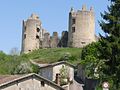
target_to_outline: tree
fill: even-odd
[[[10,50],[10,55],[15,56],[20,54],[20,50],[19,52],[18,48],[15,47]]]
[[[5,59],[7,55],[2,51],[0,51],[0,61],[2,60],[6,60]]]
[[[101,54],[100,55],[100,59],[104,59],[106,60],[105,63],[106,67],[104,69],[104,74],[105,74],[108,76],[103,78],[105,78],[109,81],[111,78],[112,85],[111,85],[113,89],[114,90],[118,90],[119,87],[120,89],[120,0],[108,0],[112,3],[111,4],[108,8],[108,9],[107,13],[105,10],[104,14],[101,14],[101,17],[104,19],[100,21],[100,25],[102,29],[105,33],[105,36],[101,35],[99,36],[101,36],[100,43],[101,45],[99,46],[99,50]]]
[[[85,74],[87,78],[96,79],[103,77],[102,76],[102,72],[101,67],[103,67],[104,63],[104,61],[99,59],[100,51],[99,53],[98,46],[100,46],[100,43],[98,42],[94,43],[92,43],[83,48],[81,55],[81,60],[80,64],[82,64],[82,66],[83,66],[85,70]]]

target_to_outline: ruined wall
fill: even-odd
[[[22,39],[22,48],[21,52],[23,53],[27,53],[37,49],[44,48],[49,48],[66,47],[74,47],[81,48],[89,44],[89,43],[97,41],[98,38],[96,38],[95,33],[95,26],[94,13],[93,8],[90,8],[90,10],[87,10],[85,5],[84,7],[83,5],[82,10],[74,11],[74,9],[72,8],[69,14],[69,24],[68,33],[67,31],[63,31],[62,34],[60,41],[57,32],[53,32],[53,35],[50,37],[49,31],[48,33],[45,29],[43,29],[41,25],[41,21],[40,21],[38,16],[36,14],[32,14],[30,18],[25,21],[23,21]]]
[[[92,8],[91,7],[89,12],[86,8],[86,6],[84,6],[83,5],[82,10],[78,10],[77,12],[72,9],[71,10],[69,14],[69,24],[68,39],[68,46],[71,47],[75,47],[80,48],[87,45],[88,44],[95,41],[95,24],[94,17],[94,13]]]
[[[50,34],[49,33],[45,33],[44,36],[42,43],[42,48],[50,48]]]
[[[51,48],[57,48],[58,46],[59,41],[58,34],[57,32],[53,32],[53,34],[51,38]]]
[[[58,46],[61,47],[67,47],[68,39],[68,31],[63,31],[62,34],[62,36],[59,42]]]

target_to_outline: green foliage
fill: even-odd
[[[103,78],[105,75],[103,72],[103,68],[107,65],[105,65],[105,60],[103,60],[99,58],[100,56],[101,55],[98,47],[102,45],[98,42],[94,42],[96,43],[92,43],[88,45],[82,49],[81,58],[82,59],[80,63],[83,67],[85,72],[86,77],[90,79],[98,79],[99,81],[99,85],[100,85],[97,89],[97,90],[101,90],[101,88],[98,88],[102,86]]]
[[[32,68],[30,63],[25,62],[21,62],[20,65],[19,65],[16,67],[15,68],[13,74],[24,74],[31,73],[32,72]]]
[[[52,63],[58,61],[66,60],[67,61],[72,62],[71,58],[72,60],[73,58],[71,57],[75,57],[78,58],[74,61],[77,61],[73,64],[77,64],[75,63],[80,61],[79,60],[81,52],[82,49],[78,48],[52,48],[48,49],[41,49],[34,51],[33,52],[28,54],[28,57],[33,60],[33,59],[37,59],[35,60],[41,63]]]
[[[99,69],[101,69],[101,65],[103,64],[101,60],[98,59],[99,55],[98,46],[100,45],[99,42],[95,43],[90,44],[83,48],[81,56],[82,61],[81,59],[80,65],[81,63],[85,69],[85,73],[86,77],[91,78],[95,78],[93,79],[99,78],[100,74],[99,76],[101,70]]]
[[[60,61],[64,61],[62,60],[67,61],[77,61],[79,59],[75,56],[71,55],[71,53],[67,52],[60,58],[59,62]]]
[[[101,46],[99,46],[99,50],[101,54],[100,57],[100,59],[104,59],[107,60],[105,63],[106,66],[104,67],[103,71],[105,75],[104,79],[109,80],[107,81],[112,82],[111,84],[111,88],[114,90],[118,90],[120,87],[120,76],[119,78],[120,72],[120,0],[109,0],[111,1],[111,5],[108,8],[108,12],[106,12],[103,14],[101,14],[101,15],[103,19],[100,23],[100,25],[102,29],[105,33],[105,37],[101,35],[101,37],[100,42]]]
[[[39,71],[39,66],[32,64],[31,65],[32,71],[33,73],[37,73],[38,75]]]
[[[19,73],[23,74],[21,73],[26,73],[33,72],[38,73],[39,70],[38,67],[32,64],[31,64],[30,60],[35,60],[36,62],[45,63],[50,63],[58,61],[61,59],[61,60],[65,58],[61,58],[63,57],[67,54],[67,57],[69,57],[68,59],[66,57],[66,61],[67,60],[70,62],[74,63],[72,64],[77,64],[79,61],[80,56],[81,52],[82,49],[74,48],[56,48],[54,49],[42,49],[36,50],[28,54],[15,55],[11,54],[13,55],[7,55],[1,51],[0,54],[0,74],[12,74]],[[26,67],[27,63],[29,67]],[[68,54],[66,53],[69,53],[69,56]],[[23,66],[24,68],[21,67]]]
[[[61,75],[60,80],[60,84],[63,85],[67,84],[68,82],[68,71],[67,67],[63,65],[61,69],[60,70],[60,77]]]

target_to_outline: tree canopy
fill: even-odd
[[[105,36],[103,36],[101,35],[100,43],[101,45],[99,46],[99,50],[101,54],[100,57],[100,59],[104,59],[106,60],[105,63],[106,67],[104,69],[104,73],[109,77],[105,80],[111,80],[112,84],[112,88],[114,88],[114,90],[118,90],[118,89],[120,85],[120,76],[119,78],[120,72],[120,0],[108,0],[112,3],[111,4],[108,8],[108,11],[105,11],[104,14],[101,14],[101,17],[104,19],[100,21],[100,25],[102,29],[105,33]]]

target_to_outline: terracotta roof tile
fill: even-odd
[[[1,84],[12,81],[13,80],[21,77],[23,75],[0,75],[0,84]]]

